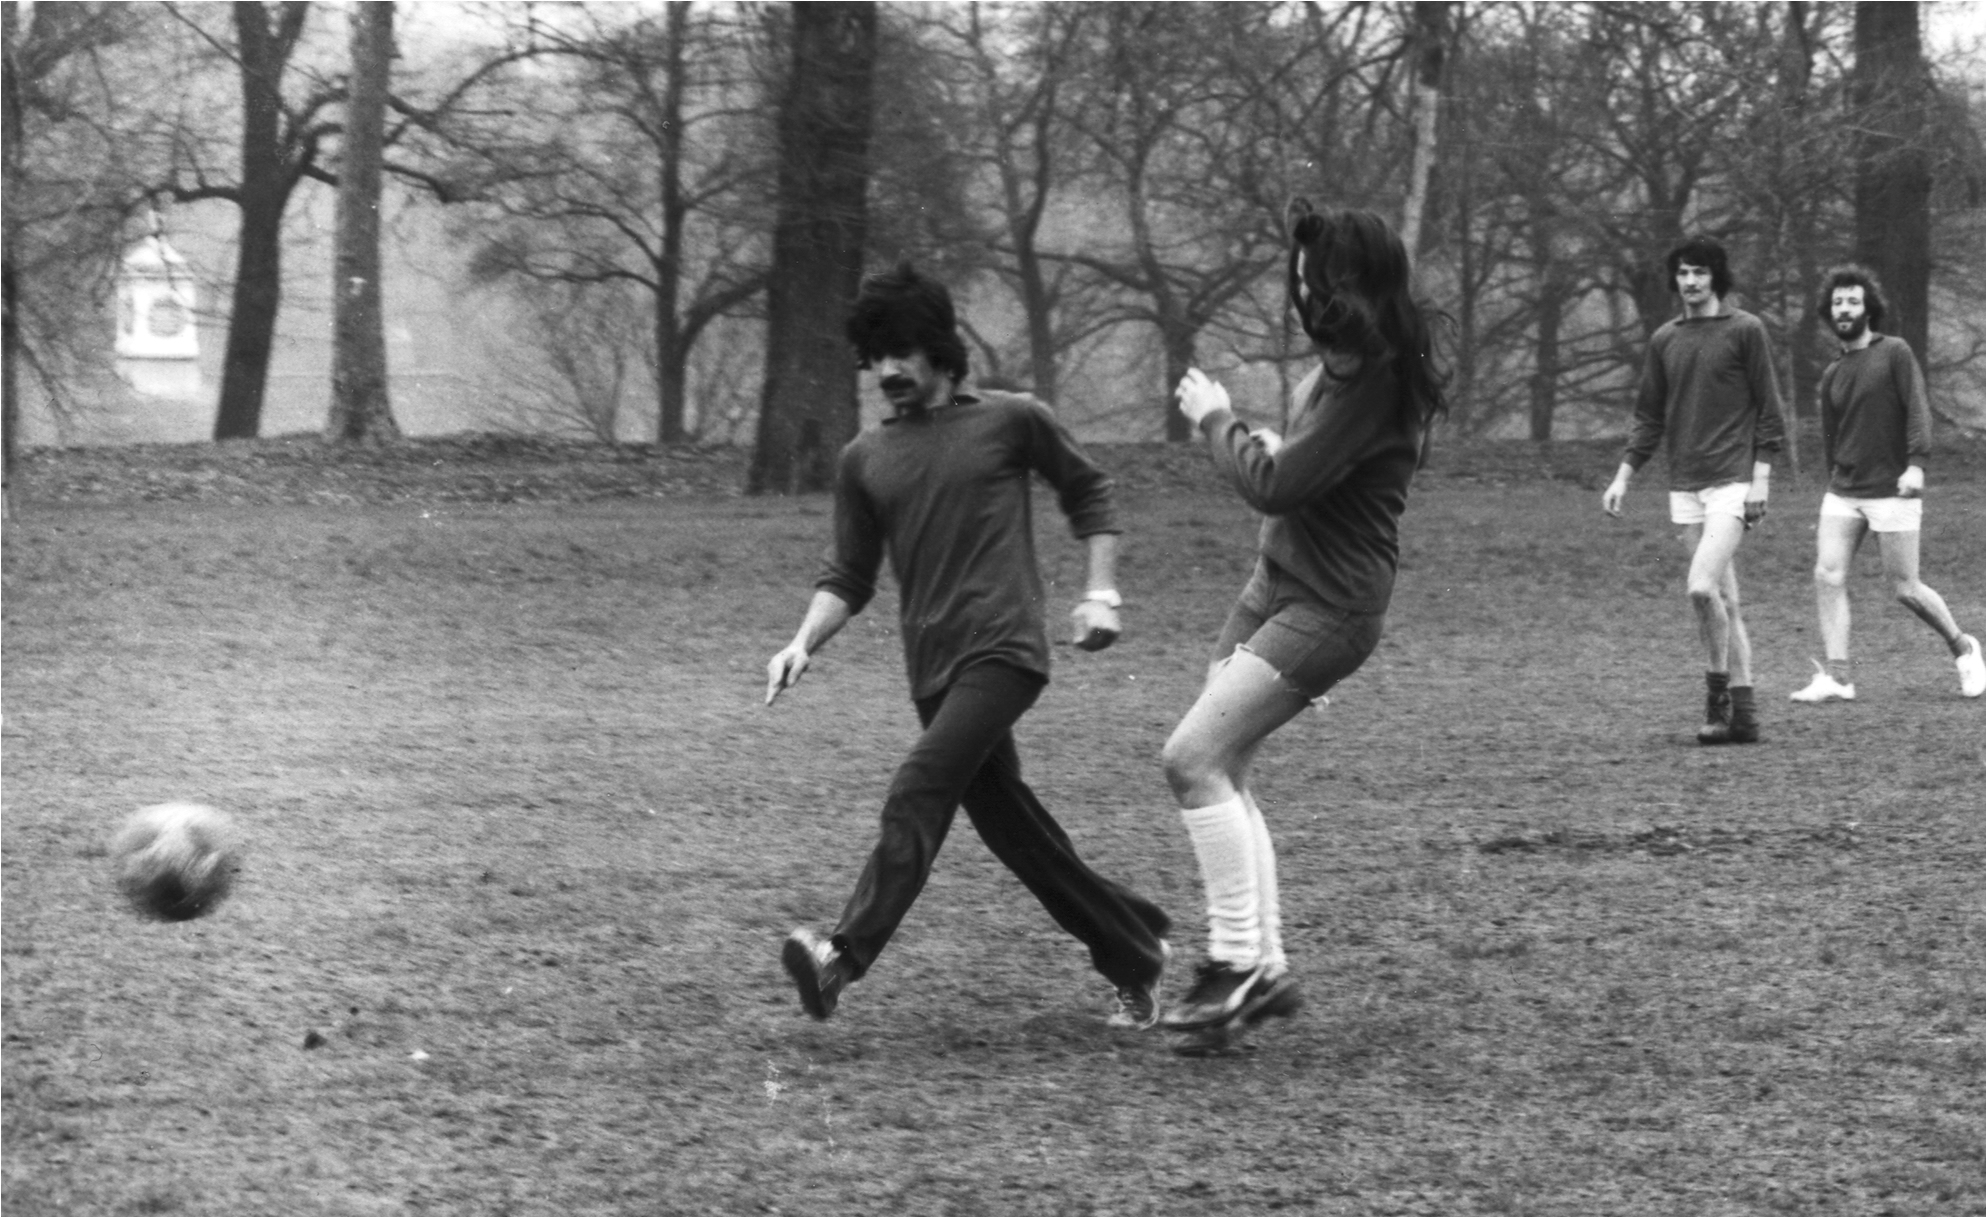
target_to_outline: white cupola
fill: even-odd
[[[189,265],[165,239],[154,216],[153,232],[132,245],[123,259],[117,283],[118,318],[115,347],[117,357],[131,359],[192,360],[198,358],[197,287]]]

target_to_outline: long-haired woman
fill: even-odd
[[[1432,346],[1430,314],[1411,297],[1409,257],[1399,237],[1380,217],[1361,210],[1314,212],[1300,201],[1294,208],[1288,268],[1288,297],[1317,353],[1319,364],[1296,388],[1286,436],[1251,429],[1229,409],[1228,393],[1196,367],[1176,389],[1181,411],[1205,433],[1222,474],[1250,506],[1263,513],[1257,565],[1218,637],[1205,687],[1164,746],[1163,763],[1199,862],[1208,903],[1209,947],[1191,990],[1164,1020],[1169,1029],[1188,1033],[1181,1052],[1225,1048],[1242,1029],[1267,1017],[1292,1015],[1301,1003],[1281,942],[1275,852],[1266,823],[1247,786],[1250,763],[1264,739],[1360,667],[1380,638],[1398,563],[1398,523],[1433,420],[1447,408]]]

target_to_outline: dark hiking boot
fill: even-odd
[[[1705,723],[1697,733],[1698,743],[1706,745],[1729,743],[1732,712],[1732,702],[1726,673],[1706,673]]]
[[[1731,686],[1725,696],[1725,718],[1721,725],[1714,721],[1706,724],[1697,734],[1701,744],[1743,744],[1759,742],[1760,734],[1753,687],[1747,686]]]

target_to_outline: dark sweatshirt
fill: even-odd
[[[1283,447],[1272,456],[1231,411],[1219,410],[1202,419],[1217,463],[1244,500],[1265,516],[1259,536],[1260,553],[1331,606],[1354,612],[1384,612],[1389,604],[1398,563],[1398,523],[1420,455],[1419,426],[1401,417],[1394,374],[1388,367],[1349,384],[1325,378],[1321,367],[1300,383],[1292,399],[1297,404]]]
[[[911,694],[917,700],[941,692],[970,664],[995,659],[1047,677],[1050,669],[1043,591],[1033,546],[1029,474],[1038,473],[1057,491],[1061,508],[1077,537],[1120,532],[1115,523],[1109,481],[1043,403],[1025,395],[990,392],[957,395],[952,406],[891,418],[857,436],[841,452],[835,494],[834,543],[815,586],[836,594],[858,613],[872,599],[882,558],[886,552],[901,595],[900,621]]]
[[[1770,461],[1784,440],[1781,406],[1764,325],[1753,314],[1726,305],[1715,317],[1678,317],[1660,326],[1650,340],[1640,380],[1631,436],[1622,460],[1638,471],[1661,444],[1665,448],[1672,491],[1694,491],[1751,480],[1754,461]]]
[[[1925,466],[1931,445],[1931,417],[1923,375],[1905,339],[1878,334],[1870,345],[1858,351],[1846,351],[1822,373],[1819,388],[1823,441],[1830,474],[1830,490],[1839,495],[1861,498],[1887,498],[1897,496],[1897,480],[1908,465]]]

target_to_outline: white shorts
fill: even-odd
[[[1682,525],[1702,524],[1709,515],[1726,516],[1742,521],[1745,517],[1745,503],[1750,484],[1746,482],[1736,482],[1694,491],[1670,491],[1670,507],[1672,522]]]
[[[1829,492],[1824,495],[1820,510],[1821,518],[1865,519],[1871,530],[1880,533],[1921,531],[1923,499],[1898,497],[1872,498],[1850,497]]]

